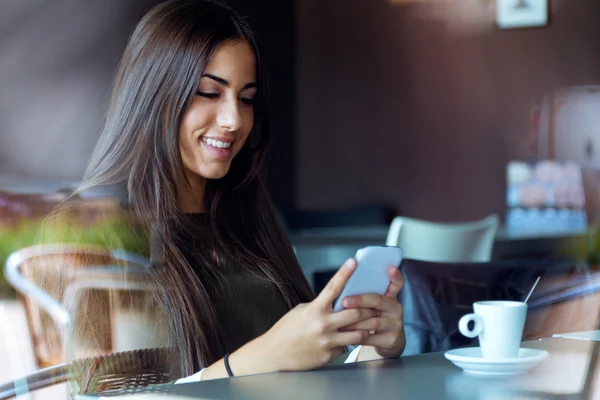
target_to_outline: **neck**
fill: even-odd
[[[206,179],[198,176],[193,177],[188,177],[189,185],[179,191],[178,196],[178,205],[181,212],[186,213],[206,213],[205,196]]]

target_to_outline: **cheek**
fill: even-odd
[[[190,150],[190,148],[196,145],[195,140],[204,129],[208,126],[210,118],[209,110],[204,107],[192,104],[190,108],[186,113],[183,118],[179,128],[179,142],[180,150]]]
[[[192,132],[190,126],[183,121],[180,127],[178,135],[179,147],[180,152],[184,160],[190,155],[191,151],[192,143],[192,139],[193,135],[190,133]]]
[[[192,147],[191,141],[183,135],[180,135],[179,140],[179,151],[184,168],[188,170],[194,170],[195,161],[194,160],[194,151]]]
[[[214,120],[214,112],[213,108],[200,104],[196,99],[192,104],[182,119],[180,130],[180,135],[194,136],[197,131],[205,129],[210,125],[211,121]]]

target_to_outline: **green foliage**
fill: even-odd
[[[121,249],[144,256],[149,258],[149,245],[142,228],[133,226],[121,217],[110,216],[102,218],[92,223],[86,224],[62,222],[42,227],[42,220],[24,220],[20,223],[0,230],[0,265],[2,269],[0,276],[0,297],[14,297],[14,291],[4,279],[4,267],[6,260],[11,253],[23,248],[38,244],[63,243],[100,246],[112,249]]]

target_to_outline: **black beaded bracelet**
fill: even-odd
[[[229,353],[226,353],[224,357],[224,364],[229,377],[234,377],[234,375],[230,367],[229,362]]]

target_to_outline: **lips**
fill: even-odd
[[[233,152],[233,145],[236,140],[224,138],[216,138],[206,137],[202,136],[200,140],[201,147],[207,151],[210,156],[219,160],[227,160],[232,156]]]

